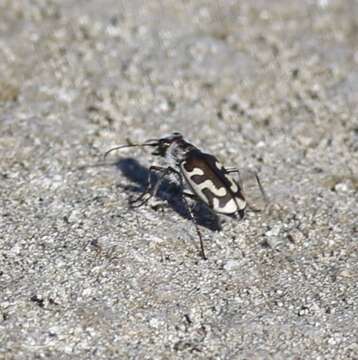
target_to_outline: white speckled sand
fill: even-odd
[[[358,146],[358,8],[356,0],[254,1],[126,1],[0,0],[0,359],[358,359],[358,238],[357,234]],[[247,212],[242,222],[225,216],[215,217],[202,205],[194,208],[205,239],[208,261],[200,260],[196,230],[188,219],[176,185],[165,181],[156,200],[137,210],[128,209],[128,199],[139,195],[145,183],[149,165],[158,160],[145,149],[130,149],[114,153],[103,162],[103,153],[114,145],[161,136],[176,130],[182,132],[188,140],[218,157],[224,165],[256,169],[272,203],[264,213]]]

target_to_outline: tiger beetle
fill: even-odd
[[[159,139],[150,139],[141,144],[133,144],[131,143],[114,147],[107,151],[104,156],[105,157],[112,151],[130,147],[154,147],[153,155],[164,157],[167,163],[167,167],[157,166],[150,166],[147,182],[144,192],[137,198],[130,202],[137,207],[141,206],[147,202],[150,198],[155,197],[159,189],[161,181],[167,176],[171,174],[178,179],[182,192],[184,203],[188,210],[190,217],[194,224],[200,241],[201,257],[206,260],[206,256],[201,232],[193,214],[192,210],[188,203],[187,198],[200,200],[216,213],[234,216],[239,215],[242,219],[247,204],[252,210],[259,211],[248,203],[244,196],[240,182],[230,176],[231,172],[239,174],[240,170],[236,168],[225,168],[218,160],[215,156],[205,153],[190,143],[186,141],[180,133],[174,132],[173,134]],[[258,185],[263,196],[266,202],[266,196],[256,172],[254,174]],[[152,175],[155,171],[160,174],[156,183],[152,185]]]

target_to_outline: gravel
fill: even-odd
[[[23,1],[1,0],[0,9],[0,359],[358,359],[358,238],[357,234],[358,148],[358,4],[355,0],[254,1],[185,1],[45,0]],[[102,159],[104,152],[114,145],[159,137],[178,130],[195,145],[215,155],[226,165],[257,171],[269,198],[269,205],[261,212],[248,211],[242,221],[210,213],[203,205],[192,204],[203,233],[208,260],[200,259],[197,235],[180,198],[178,186],[169,179],[162,184],[157,199],[140,208],[130,209],[127,201],[142,192],[150,165],[159,161],[145,149],[127,149]]]

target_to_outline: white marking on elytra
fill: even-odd
[[[237,185],[234,180],[229,177],[227,177],[227,178],[231,184],[231,187],[230,188],[233,193],[235,193],[239,190]]]
[[[227,191],[226,191],[225,187],[217,188],[214,184],[210,179],[208,179],[199,184],[196,184],[196,187],[198,187],[200,191],[206,188],[208,189],[216,196],[222,197],[226,195]]]
[[[195,175],[204,175],[205,173],[202,169],[196,167],[191,171],[187,171],[184,167],[184,176],[185,176],[195,192],[205,203],[208,203],[208,198],[203,192],[204,189],[208,189],[212,194],[213,200],[213,209],[219,213],[228,214],[232,214],[239,210],[243,210],[246,206],[246,202],[242,199],[238,197],[234,197],[230,199],[221,207],[219,197],[224,197],[228,192],[225,186],[220,187],[216,187],[212,180],[207,179],[198,184],[191,179]],[[238,186],[234,180],[230,176],[225,175],[230,184],[230,189],[234,194],[239,190]],[[220,163],[216,162],[216,165],[219,170],[223,169],[223,167]]]
[[[246,205],[245,201],[239,198],[233,198],[228,201],[224,206],[220,206],[220,202],[217,198],[213,198],[213,209],[218,212],[221,213],[227,214],[231,214],[235,213],[238,209],[241,210],[245,209]]]
[[[246,205],[246,201],[238,197],[235,198],[239,209],[241,210],[245,209]]]
[[[215,163],[216,167],[220,170],[223,169],[223,166],[220,162],[216,161]]]
[[[213,202],[213,209],[218,212],[226,214],[231,214],[236,212],[238,208],[236,203],[234,199],[233,198],[228,201],[224,206],[220,207],[220,203],[218,199],[214,197]]]
[[[189,177],[191,177],[195,175],[204,175],[204,171],[200,168],[195,168],[191,171],[187,171],[185,168],[185,170]]]

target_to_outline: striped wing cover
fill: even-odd
[[[207,154],[195,149],[191,151],[187,154],[187,159],[183,161],[180,165],[183,175],[189,185],[195,194],[205,203],[216,212],[224,214],[233,214],[238,211],[241,211],[247,206],[239,184],[233,179],[229,175],[217,159],[213,155]]]

